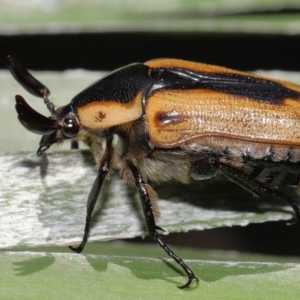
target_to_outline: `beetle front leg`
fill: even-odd
[[[162,249],[182,267],[188,277],[188,281],[183,285],[178,288],[186,288],[190,285],[193,280],[200,281],[194,274],[190,268],[185,264],[183,260],[174,253],[166,244],[162,239],[156,230],[164,230],[157,226],[155,220],[152,205],[151,199],[147,190],[147,186],[143,180],[141,175],[138,170],[132,163],[129,167],[131,171],[135,181],[135,185],[138,190],[145,220],[146,226],[151,237],[158,242]]]
[[[92,213],[93,211],[100,192],[105,178],[109,170],[109,166],[110,162],[108,157],[106,157],[102,162],[98,171],[98,173],[88,197],[87,205],[86,220],[84,233],[83,238],[81,244],[77,247],[75,247],[69,246],[70,249],[78,253],[82,252],[87,241],[90,228],[91,218]]]
[[[79,149],[79,145],[78,142],[73,140],[71,143],[71,148],[72,150],[77,149]]]

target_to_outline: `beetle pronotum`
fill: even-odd
[[[137,187],[146,224],[149,233],[159,244],[167,254],[179,264],[188,276],[188,280],[181,288],[187,288],[193,280],[199,281],[192,271],[164,242],[158,232],[161,228],[156,225],[156,193],[146,182],[151,181],[161,182],[175,180],[185,183],[195,180],[204,180],[212,178],[219,172],[229,179],[256,195],[267,195],[282,200],[291,206],[298,221],[300,216],[299,208],[294,200],[278,189],[282,187],[291,186],[298,187],[300,178],[300,87],[293,84],[221,67],[174,59],[157,59],[142,63],[130,64],[109,74],[78,94],[65,106],[58,108],[47,98],[51,92],[13,58],[8,56],[8,66],[15,79],[29,92],[35,96],[42,97],[51,114],[49,118],[42,115],[29,106],[22,96],[16,95],[16,108],[19,120],[25,128],[34,133],[43,135],[36,155],[41,155],[53,144],[62,142],[67,139],[82,140],[90,147],[96,159],[98,174],[87,200],[87,210],[85,230],[81,244],[70,249],[81,253],[87,241],[92,213],[104,180],[112,169],[116,169],[129,186]],[[118,143],[113,143],[114,136],[118,136]]]

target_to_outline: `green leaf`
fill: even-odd
[[[55,253],[13,252],[0,252],[0,299],[7,299],[155,299],[254,299],[299,299],[300,295],[299,281],[300,275],[300,266],[294,264],[223,262],[207,261],[186,261],[200,279],[199,284],[193,283],[192,287],[186,290],[180,290],[176,286],[184,283],[186,279],[180,270],[172,261],[146,258],[128,257],[120,257]]]

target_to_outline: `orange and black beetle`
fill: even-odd
[[[188,287],[194,279],[198,280],[190,269],[163,241],[157,231],[162,229],[156,225],[156,194],[146,182],[151,181],[161,182],[171,180],[187,183],[193,180],[204,180],[212,178],[219,172],[229,179],[256,195],[268,195],[284,201],[292,207],[298,220],[300,216],[299,208],[294,199],[279,191],[279,187],[298,186],[300,178],[300,87],[292,84],[226,68],[173,59],[160,59],[128,65],[109,74],[74,97],[70,103],[57,109],[48,99],[49,90],[29,74],[13,57],[9,56],[8,61],[9,68],[17,81],[32,94],[43,98],[52,115],[48,118],[33,110],[21,96],[16,96],[16,108],[20,122],[30,131],[43,135],[37,154],[41,155],[53,144],[62,142],[67,139],[81,140],[89,145],[95,156],[97,163],[98,175],[89,194],[87,208],[86,225],[82,243],[72,250],[81,253],[87,241],[92,212],[105,178],[113,169],[119,170],[120,176],[131,186],[135,186],[138,190],[147,228],[150,234],[159,244],[186,272],[188,280],[181,288]],[[118,136],[117,143],[112,141]]]

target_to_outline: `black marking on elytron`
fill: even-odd
[[[216,73],[198,72],[177,68],[157,68],[151,70],[151,79],[157,81],[150,91],[154,92],[162,90],[175,89],[203,89],[216,91],[222,93],[226,93],[240,97],[245,97],[256,100],[273,104],[281,104],[285,98],[300,99],[300,93],[290,89],[279,83],[270,80],[232,73]]]
[[[75,109],[93,102],[115,101],[121,103],[130,103],[139,93],[143,93],[143,99],[146,99],[156,92],[173,89],[185,90],[190,89],[196,89],[211,90],[232,95],[232,96],[243,97],[273,104],[281,104],[285,98],[300,99],[300,93],[290,89],[279,83],[270,80],[232,73],[215,73],[199,72],[178,68],[165,67],[163,68],[151,68],[143,64],[137,63],[121,68],[109,74],[81,92],[72,99],[71,104]]]
[[[156,121],[159,123],[158,126],[159,127],[160,127],[172,124],[174,125],[179,123],[182,122],[183,119],[182,114],[176,111],[169,111],[171,112],[167,112],[161,113],[163,112],[158,112],[155,116]]]

